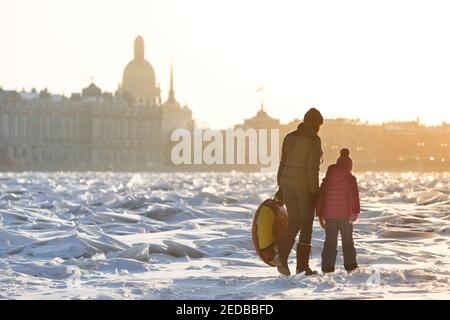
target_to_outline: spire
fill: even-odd
[[[170,80],[170,86],[169,97],[173,98],[174,100],[174,95],[173,78],[173,60],[171,63]]]
[[[175,96],[173,82],[173,61],[171,62],[170,79],[170,86],[168,102],[175,102]]]
[[[261,93],[260,94],[260,99],[261,103],[260,106],[260,112],[264,112],[264,105],[263,90],[263,86],[261,86],[257,89],[257,92]]]
[[[140,36],[136,37],[134,45],[134,56],[136,60],[143,60],[145,55],[144,41],[142,37],[143,36]]]

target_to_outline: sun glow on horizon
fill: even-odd
[[[173,59],[175,94],[180,103],[189,105],[196,118],[215,128],[230,127],[255,114],[259,107],[258,86],[264,86],[264,102],[268,113],[284,122],[302,117],[307,108],[314,106],[320,109],[327,118],[357,118],[374,123],[397,119],[413,121],[418,117],[424,124],[439,124],[450,119],[450,41],[446,40],[450,22],[447,18],[450,5],[443,1],[380,1],[373,3],[354,1],[242,1],[172,0],[168,1],[44,0],[1,0],[3,14],[0,20],[0,87],[11,89],[47,88],[53,93],[72,94],[87,86],[93,77],[96,84],[105,91],[116,91],[126,65],[133,57],[133,41],[137,35],[142,35],[146,43],[146,57],[155,69],[156,81],[161,87],[163,100],[167,98],[169,88],[170,64]]]

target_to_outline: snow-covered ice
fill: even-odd
[[[0,173],[0,299],[336,299],[375,299],[450,298],[450,174],[382,173],[358,174],[363,212],[355,230],[355,241],[361,269],[350,275],[344,272],[340,254],[336,274],[307,277],[300,275],[283,277],[259,260],[253,249],[250,232],[253,215],[259,203],[272,195],[275,189],[275,174],[228,173],[9,173]],[[325,233],[315,221],[311,267],[320,270],[320,255]],[[291,269],[295,268],[295,255],[293,251],[290,261]]]

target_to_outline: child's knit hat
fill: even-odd
[[[349,155],[350,155],[350,153],[349,149],[345,148],[342,148],[340,152],[340,156],[337,160],[336,165],[340,167],[349,171],[352,171],[353,164],[352,160]]]

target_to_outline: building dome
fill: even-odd
[[[123,74],[123,79],[122,90],[127,93],[131,94],[135,98],[137,103],[142,104],[148,104],[152,105],[155,104],[156,93],[155,74],[153,67],[145,58],[145,49],[143,37],[139,36],[135,39],[134,52],[134,59],[126,67]]]
[[[83,89],[82,91],[82,95],[85,97],[95,97],[100,96],[102,92],[100,88],[93,83],[91,83],[88,87]]]

